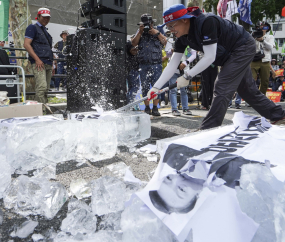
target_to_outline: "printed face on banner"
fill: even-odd
[[[264,154],[261,158],[252,159],[253,152],[248,148],[262,145],[259,141],[262,137],[269,138],[267,133],[271,126],[264,118],[259,118],[245,115],[241,112],[235,115],[234,121],[235,125],[230,126],[186,138],[182,138],[175,143],[171,143],[166,147],[155,174],[143,191],[137,193],[137,195],[147,206],[150,210],[160,218],[163,222],[182,242],[192,228],[193,234],[197,233],[195,229],[197,222],[201,222],[201,217],[207,215],[216,214],[216,210],[223,214],[225,204],[220,200],[224,201],[224,195],[229,200],[236,202],[226,205],[231,207],[231,216],[243,218],[235,222],[237,223],[230,228],[238,234],[237,227],[246,225],[250,229],[250,233],[244,236],[242,241],[251,241],[252,237],[259,226],[255,222],[242,212],[237,201],[236,200],[235,188],[239,186],[239,182],[241,174],[241,167],[246,164],[264,164]],[[214,229],[227,221],[216,219],[217,225],[211,225]],[[215,204],[215,209],[211,208],[210,204]]]

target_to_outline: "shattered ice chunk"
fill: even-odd
[[[77,201],[76,199],[72,199],[70,202],[68,213],[66,218],[62,221],[61,230],[65,232],[67,232],[74,236],[79,236],[79,234],[84,235],[84,234],[95,233],[97,220],[96,216],[91,212],[91,208],[86,204],[82,201]]]
[[[25,238],[32,234],[35,228],[38,224],[38,222],[34,221],[25,221],[25,222],[20,225],[20,226],[16,228],[14,232],[11,233],[11,236],[14,237]]]
[[[260,242],[277,241],[275,229],[274,204],[283,186],[283,183],[276,179],[271,170],[266,167],[259,164],[247,164],[242,166],[241,176],[240,181],[240,188],[236,186],[237,196],[238,200],[242,211],[246,213],[250,217],[257,223],[260,225],[252,241],[253,242]]]
[[[115,213],[123,210],[124,208],[126,189],[124,182],[114,177],[113,177],[105,176],[107,177],[102,177],[98,179],[93,182],[92,197],[92,202],[91,204],[93,213],[99,216],[110,213],[115,212]]]
[[[72,181],[70,184],[70,190],[71,194],[75,195],[78,199],[81,199],[86,197],[90,197],[92,194],[91,185],[92,184],[87,182],[83,179],[79,179]]]
[[[284,242],[285,240],[285,229],[284,231],[285,225],[285,183],[283,183],[283,187],[281,191],[280,191],[278,195],[274,200],[274,209],[275,225],[276,239],[277,237],[276,242]]]
[[[120,228],[121,215],[122,211],[115,213],[110,213],[102,216],[101,219],[100,224],[99,222],[98,230],[118,231],[122,228]]]
[[[126,242],[171,242],[176,241],[174,236],[172,233],[154,213],[146,206],[144,204],[137,196],[132,200],[132,204],[123,211],[121,218],[121,226],[123,233],[123,241]]]
[[[13,173],[13,169],[12,168],[6,161],[5,157],[2,155],[0,155],[0,165],[1,169],[0,176],[0,200],[3,196],[3,194],[5,190],[9,185],[11,181],[11,174]]]
[[[32,236],[33,242],[37,242],[45,239],[45,237],[43,235],[39,234],[33,234]]]
[[[54,165],[48,165],[50,166],[45,166],[47,167],[40,168],[33,173],[34,177],[38,178],[55,179],[56,179],[56,166]]]
[[[100,172],[101,176],[110,176],[115,177],[122,180],[124,179],[126,172],[129,168],[124,162],[119,162],[108,165],[102,168],[101,168]]]
[[[147,160],[153,162],[157,162],[158,159],[156,155],[152,155],[154,156],[149,156],[148,155]]]
[[[67,192],[62,184],[55,182],[49,182],[48,180],[41,178],[30,178],[26,176],[22,175],[12,181],[12,182],[9,186],[5,191],[4,198],[4,204],[5,208],[10,209],[14,209],[18,213],[24,216],[30,215],[34,215],[39,214],[44,216],[49,219],[52,219],[64,204],[68,198]]]

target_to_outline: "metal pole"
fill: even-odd
[[[19,68],[20,68],[22,72],[23,84],[22,83],[23,87],[23,92],[24,100],[23,100],[25,104],[26,99],[25,84],[25,73],[24,69],[20,66],[3,65],[0,65],[0,67],[11,68],[16,68],[14,67]]]

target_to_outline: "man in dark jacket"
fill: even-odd
[[[28,51],[29,55],[29,59],[32,65],[33,72],[36,84],[35,90],[36,94],[35,96],[35,100],[42,103],[47,103],[47,96],[46,94],[49,88],[53,69],[53,64],[52,39],[45,26],[49,23],[50,19],[50,10],[46,8],[39,8],[37,16],[37,23],[29,25],[26,30],[24,44],[24,48]]]
[[[244,28],[224,19],[212,14],[203,14],[201,10],[197,7],[187,8],[182,4],[178,4],[172,6],[164,12],[164,19],[168,29],[178,38],[175,44],[174,53],[170,62],[159,79],[148,93],[149,99],[153,98],[153,94],[163,86],[174,73],[187,46],[196,50],[204,52],[204,57],[191,69],[186,71],[184,75],[177,79],[177,88],[188,86],[192,77],[202,72],[212,64],[219,66],[223,66],[215,82],[213,99],[211,107],[207,115],[203,121],[200,129],[207,129],[216,127],[221,125],[227,110],[229,102],[235,91],[262,116],[274,122],[283,123],[285,120],[285,113],[280,105],[276,105],[258,90],[252,75],[250,65],[256,53],[255,41]]]
[[[56,43],[54,47],[56,49],[59,51],[58,57],[61,59],[65,58],[65,57],[62,53],[63,49],[66,45],[67,36],[69,35],[68,31],[66,30],[64,30],[60,35],[60,36],[62,39],[62,40]],[[57,74],[65,74],[66,72],[65,70],[66,62],[62,61],[57,61]],[[56,78],[55,82],[55,86],[56,90],[59,90],[59,87],[61,78]],[[63,88],[66,88],[66,79],[63,79]]]
[[[166,37],[156,28],[153,25],[154,22],[151,15],[147,14],[143,14],[141,17],[140,27],[135,36],[131,41],[133,46],[138,46],[138,59],[140,70],[140,76],[143,96],[146,96],[148,89],[149,91],[150,83],[153,87],[154,82],[158,79],[162,72],[162,49],[166,42]],[[145,112],[154,116],[160,116],[157,106],[159,99],[155,99],[153,103],[152,113],[149,106],[149,101],[145,101],[146,109],[145,107]]]

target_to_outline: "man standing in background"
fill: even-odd
[[[47,92],[49,88],[53,69],[53,64],[52,39],[45,26],[49,23],[51,15],[50,14],[50,10],[46,8],[39,8],[37,16],[37,23],[29,25],[26,30],[24,43],[24,47],[29,54],[29,59],[31,63],[36,85],[35,88],[35,100],[41,103],[47,103]]]
[[[64,30],[60,35],[60,36],[62,39],[62,40],[56,43],[54,47],[56,49],[59,51],[58,56],[60,59],[64,59],[65,57],[62,53],[63,48],[67,45],[66,44],[67,37],[69,34],[67,30]],[[57,64],[57,74],[61,74],[61,75],[66,73],[66,71],[64,67],[67,65],[65,61],[58,61]],[[61,78],[56,78],[55,85],[56,90],[58,91],[59,89],[60,82]],[[66,79],[63,79],[63,87],[65,90],[66,86]]]
[[[274,37],[273,35],[265,34],[271,30],[271,26],[266,21],[259,26],[263,33],[263,37],[255,38],[256,48],[256,55],[254,59],[251,64],[251,68],[252,74],[254,79],[257,80],[257,75],[259,72],[261,82],[260,83],[259,91],[260,90],[265,95],[269,84],[270,70],[271,56],[271,52],[275,44],[274,43]],[[261,58],[263,56],[259,53],[263,53],[264,58]],[[256,58],[260,56],[261,59]]]

